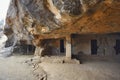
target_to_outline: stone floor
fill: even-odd
[[[66,63],[62,64],[58,63],[54,63],[44,62],[40,64],[39,65],[46,71],[47,75],[47,79],[50,80],[120,80],[120,56],[107,57],[93,56],[81,56],[82,64],[70,64]]]
[[[0,80],[38,80],[33,74],[32,70],[33,70],[31,66],[29,66],[23,62],[25,61],[25,60],[30,58],[32,56],[12,56],[10,57],[5,58],[1,57],[0,58]]]
[[[13,56],[6,58],[4,58],[0,57],[0,80],[39,80],[38,77],[39,75],[40,80],[44,80],[43,79],[42,77],[46,77],[44,79],[46,80],[47,77],[47,80],[120,80],[120,55],[116,55],[118,56],[114,56],[108,57],[109,56],[104,57],[98,56],[80,56],[80,60],[82,61],[82,64],[70,63],[65,63],[51,62],[52,60],[50,57],[46,58],[46,61],[39,63],[36,68],[35,73],[37,74],[34,74],[32,66],[27,64],[26,62],[27,60],[30,61],[33,56]],[[53,56],[53,61],[59,61],[59,58]],[[37,59],[36,62],[38,62]],[[62,59],[61,57],[60,59]],[[50,59],[51,61],[49,61]]]

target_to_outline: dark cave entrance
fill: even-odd
[[[115,51],[116,49],[116,54],[117,56],[120,52],[120,39],[117,39],[116,42]]]
[[[64,53],[65,52],[64,43],[64,39],[61,39],[60,42],[60,53]]]
[[[95,39],[93,40],[91,40],[91,54],[93,55],[97,55],[97,40]]]
[[[27,44],[26,40],[20,40],[18,44],[16,44],[16,45],[13,52],[16,54],[29,55],[33,55],[35,51],[35,46],[31,44]]]

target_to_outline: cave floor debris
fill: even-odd
[[[26,60],[32,60],[30,59],[34,56],[22,56],[24,55],[14,56],[13,54],[13,56],[5,58],[0,57],[0,80],[116,80],[120,80],[120,55],[109,57],[91,56],[81,56],[82,64],[78,64],[64,63],[54,63],[44,62],[40,63],[34,68],[26,63]],[[39,76],[39,79],[38,78]]]
[[[120,55],[118,56],[105,57],[97,56],[83,56],[81,57],[82,63],[83,64],[67,64],[49,63],[45,62],[38,64],[46,71],[48,80],[120,80]]]

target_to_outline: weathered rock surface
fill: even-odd
[[[28,42],[34,38],[34,41],[33,41],[35,45],[38,45],[41,40],[41,39],[56,38],[66,37],[68,35],[72,34],[76,34],[101,33],[109,33],[120,32],[120,8],[120,1],[118,0],[11,0],[11,2],[8,11],[6,21],[7,22],[6,25],[10,26],[13,30],[13,31],[17,36],[18,40],[27,40]]]

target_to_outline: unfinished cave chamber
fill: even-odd
[[[25,47],[24,43],[27,43],[26,41],[31,42],[30,45],[34,45],[33,50],[36,56],[44,56],[46,55],[51,56],[53,55],[64,56],[67,58],[71,59],[74,54],[98,55],[105,56],[114,55],[119,54],[120,50],[120,34],[119,36],[120,28],[120,10],[119,6],[120,4],[118,0],[66,0],[28,0],[30,1],[22,0],[11,0],[11,2],[8,11],[6,21],[6,25],[13,30],[13,34],[17,36],[18,43],[23,43],[21,46]]]

